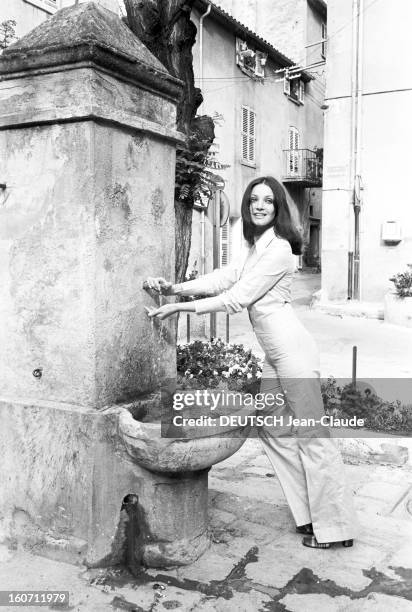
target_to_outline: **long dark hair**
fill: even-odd
[[[275,216],[273,220],[267,227],[273,226],[274,231],[276,235],[287,240],[290,244],[293,254],[298,255],[302,254],[302,247],[303,243],[301,234],[293,223],[284,188],[276,179],[270,176],[257,178],[250,182],[245,191],[243,196],[241,210],[243,222],[243,231],[244,237],[250,245],[254,245],[254,239],[258,232],[256,227],[251,220],[250,207],[250,203],[251,193],[254,187],[259,184],[265,184],[272,190],[274,198]]]

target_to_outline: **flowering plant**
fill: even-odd
[[[408,297],[412,297],[412,264],[408,264],[409,270],[402,273],[399,273],[390,278],[389,280],[394,283],[395,287],[397,293],[400,298]]]
[[[376,431],[384,431],[401,432],[409,436],[412,429],[412,405],[404,405],[398,400],[390,402],[381,398],[368,388],[364,389],[356,387],[352,384],[347,384],[342,387],[338,385],[336,379],[329,377],[327,381],[322,384],[322,395],[326,414],[339,418],[351,417],[355,415],[364,420],[366,428]]]
[[[251,350],[246,350],[242,344],[227,344],[220,339],[215,339],[209,342],[196,341],[177,347],[177,369],[179,386],[201,389],[214,388],[223,386],[233,391],[258,392],[262,368],[260,359],[253,354]]]

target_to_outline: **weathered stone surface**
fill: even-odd
[[[410,439],[406,438],[391,438],[383,431],[381,437],[355,438],[350,437],[346,438],[337,438],[337,442],[345,461],[350,463],[362,461],[384,465],[388,464],[401,466],[410,463],[412,455],[412,444]],[[376,436],[376,432],[370,432],[371,436]]]
[[[153,305],[153,299],[142,290],[143,280],[149,275],[172,276],[174,267],[173,204],[174,147],[159,141],[88,122],[13,130],[0,133],[1,149],[0,173],[8,187],[6,204],[0,211],[1,241],[0,330],[0,362],[4,374],[0,383],[0,396],[43,401],[58,401],[97,408],[131,399],[158,386],[163,379],[175,377],[174,320],[155,326],[145,315],[144,306]],[[42,378],[35,378],[31,372],[42,367]]]
[[[140,510],[139,529],[141,534],[140,547],[136,552],[146,564],[157,567],[187,563],[197,558],[209,544],[207,529],[207,471],[171,475],[151,473],[132,463],[118,433],[118,410],[100,411],[76,408],[72,406],[37,406],[0,403],[2,469],[0,473],[0,532],[3,541],[27,547],[34,551],[72,562],[85,562],[90,565],[116,563],[124,557],[126,548],[126,517],[121,511],[123,500],[129,494],[137,495]]]
[[[246,573],[248,577],[256,583],[270,585],[280,589],[296,576],[302,567],[310,567],[314,574],[320,578],[332,580],[338,585],[356,590],[360,590],[370,584],[371,579],[364,574],[363,570],[372,567],[377,562],[384,558],[385,552],[358,542],[354,548],[349,550],[342,547],[337,547],[329,550],[327,555],[313,556],[313,550],[302,546],[298,534],[290,533],[283,536],[267,546],[260,552],[258,561],[247,566]]]
[[[176,99],[181,89],[180,81],[171,76],[164,67],[114,13],[92,2],[67,7],[61,10],[9,47],[0,59],[0,74],[6,79],[8,74],[22,70],[66,64],[83,61],[91,61],[107,68],[115,70],[117,74],[134,78]]]
[[[297,594],[289,594],[279,601],[289,612],[318,612],[322,611],[333,612],[348,612],[351,601],[349,597],[345,596],[340,596],[336,597],[325,594],[307,594],[303,595]],[[363,605],[364,600],[356,600],[357,611],[364,610]]]
[[[136,463],[154,471],[167,472],[180,472],[186,470],[202,470],[229,457],[241,447],[245,440],[242,430],[234,431],[232,437],[219,436],[219,429],[212,430],[208,437],[180,439],[166,438],[161,438],[161,423],[142,423],[135,420],[125,411],[120,417],[120,432],[130,456]],[[182,426],[180,433],[185,438],[185,428]]]
[[[0,81],[0,128],[47,123],[61,123],[76,120],[94,120],[117,127],[121,126],[142,133],[152,134],[158,138],[169,140],[173,142],[179,141],[181,137],[175,128],[176,108],[173,102],[150,91],[129,83],[120,83],[113,75],[95,69],[80,67],[36,75],[28,79],[27,75],[13,79]]]
[[[229,599],[222,597],[215,598],[205,597],[199,602],[193,610],[197,612],[250,612],[265,609],[265,603],[268,607],[270,604],[270,598],[266,595],[254,590],[250,590],[249,592],[243,593],[237,593]]]
[[[93,2],[89,2],[68,7],[56,12],[54,16],[46,20],[5,50],[5,55],[13,54],[19,51],[34,52],[34,50],[52,47],[74,46],[84,42],[101,44],[115,50],[139,59],[148,65],[167,72],[163,65],[156,59],[145,46],[117,16],[116,14]]]

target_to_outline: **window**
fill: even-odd
[[[265,67],[267,59],[267,53],[252,49],[248,45],[244,40],[237,38],[236,41],[236,62],[238,66],[244,73],[253,78],[260,79],[265,79]]]
[[[299,158],[300,140],[300,136],[299,132],[296,127],[292,126],[289,129],[289,140],[288,163],[288,175],[294,175],[299,174]]]
[[[242,162],[246,163],[250,165],[255,165],[256,161],[256,114],[253,110],[246,106],[242,106],[242,114],[241,147],[242,145],[241,154]]]
[[[230,260],[230,244],[231,232],[230,221],[228,220],[220,229],[220,267],[228,265]]]
[[[284,92],[290,99],[299,104],[304,104],[305,89],[305,85],[303,81],[297,76],[293,76],[291,77],[285,74],[284,79]]]
[[[322,41],[321,48],[321,56],[326,59],[327,49],[327,26],[325,22],[322,22],[321,27],[321,36],[323,43]]]

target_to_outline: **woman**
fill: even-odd
[[[327,429],[319,425],[319,420],[324,413],[320,388],[319,355],[314,341],[291,309],[291,284],[294,268],[294,255],[301,254],[302,242],[300,234],[293,225],[284,189],[272,176],[254,179],[247,187],[242,202],[243,234],[250,248],[244,264],[234,264],[191,281],[174,285],[162,278],[148,278],[147,283],[149,288],[171,295],[214,295],[203,299],[165,305],[148,313],[150,317],[162,319],[182,311],[190,311],[199,314],[221,311],[233,314],[247,307],[254,331],[265,354],[261,388],[262,393],[283,393],[287,401],[283,406],[267,407],[264,412],[279,417],[277,427],[259,427],[258,432],[267,455],[278,477],[296,523],[296,531],[305,535],[303,545],[314,548],[329,548],[336,542],[348,547],[353,545],[354,517],[352,498],[344,484],[344,469],[341,457]],[[313,419],[314,426],[307,426],[307,419]]]

